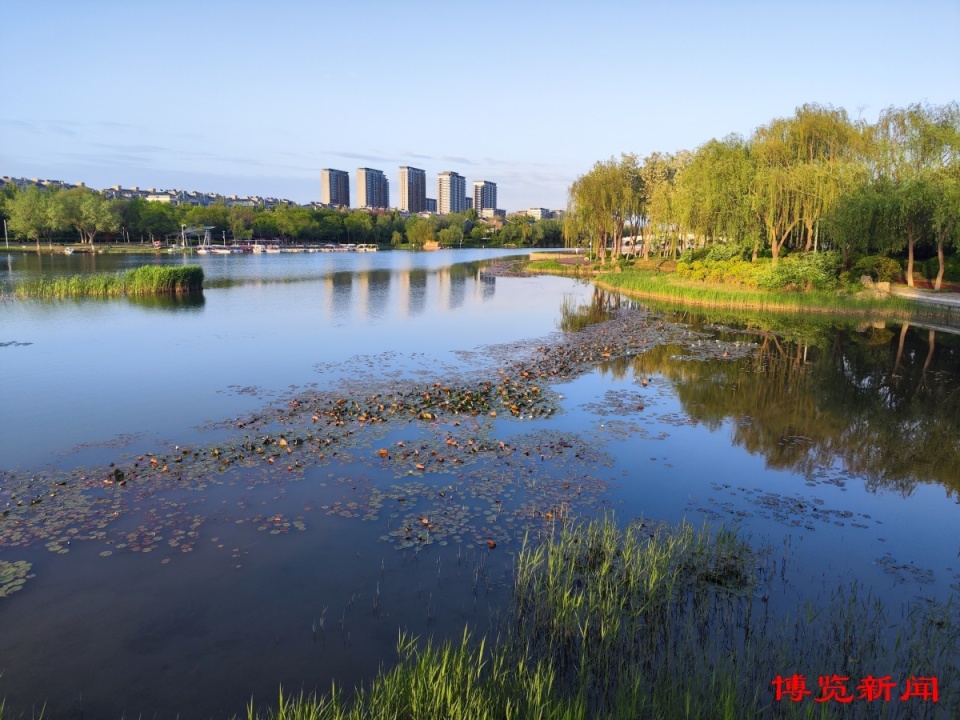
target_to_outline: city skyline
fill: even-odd
[[[270,14],[248,0],[227,5],[170,0],[160,11],[148,5],[49,1],[6,6],[0,39],[9,57],[24,59],[10,72],[0,107],[0,174],[109,187],[193,188],[223,195],[283,197],[304,205],[318,200],[317,168],[417,166],[431,176],[453,167],[468,178],[496,178],[499,204],[510,211],[531,207],[564,208],[568,186],[596,162],[627,151],[641,155],[688,150],[731,133],[747,135],[807,102],[843,107],[852,117],[874,122],[884,108],[922,102],[944,105],[960,96],[960,48],[951,35],[960,24],[960,5],[954,0],[863,0],[768,3],[746,0],[717,4],[691,0],[670,3],[600,0],[594,4],[489,1],[482,33],[485,85],[464,86],[468,63],[437,61],[437,43],[476,23],[467,7],[435,12],[435,2],[341,4],[326,8],[297,0],[279,0]],[[397,77],[382,75],[398,36],[409,37]],[[924,52],[899,52],[906,31],[924,37]],[[430,76],[431,98],[425,102],[413,66]],[[333,80],[330,57],[351,57],[351,63]],[[800,50],[815,30],[816,52]]]

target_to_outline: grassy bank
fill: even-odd
[[[127,272],[87,274],[32,280],[18,284],[14,290],[14,296],[21,298],[112,297],[125,296],[141,296],[202,291],[204,272],[199,266],[166,267],[146,265]]]
[[[591,272],[586,262],[580,262],[581,258],[572,258],[568,261],[563,261],[555,257],[549,257],[545,259],[532,259],[526,265],[525,269],[531,272],[538,272],[548,274],[552,274],[576,276]],[[546,255],[546,253],[538,253],[541,255]],[[537,257],[534,254],[532,258]]]
[[[614,272],[598,273],[593,276],[594,282],[603,289],[619,291],[638,298],[675,302],[687,306],[715,307],[724,309],[787,312],[812,312],[842,315],[882,315],[890,317],[906,318],[919,315],[938,316],[949,314],[949,310],[925,307],[911,300],[888,296],[860,296],[840,291],[772,291],[692,281],[681,281],[669,274],[629,270],[618,273]]]
[[[887,297],[859,297],[834,291],[805,291],[783,292],[733,287],[715,284],[679,281],[669,275],[634,271],[627,271],[619,273],[601,273],[594,276],[595,282],[605,288],[623,291],[635,296],[669,300],[682,300],[687,304],[754,310],[817,311],[834,313],[849,312],[866,314],[878,311],[910,314],[915,308],[915,304],[899,298]]]
[[[59,255],[63,254],[65,249],[69,248],[78,254],[113,254],[117,253],[130,254],[144,254],[155,255],[161,251],[151,244],[131,243],[121,243],[111,244],[98,242],[93,246],[74,243],[49,245],[43,243],[38,250],[36,244],[11,244],[7,246],[0,245],[0,252],[23,254]],[[162,251],[166,253],[166,247]]]
[[[414,718],[664,718],[740,719],[749,717],[812,718],[936,718],[959,701],[960,632],[953,609],[931,602],[920,603],[895,621],[888,618],[882,604],[862,595],[855,587],[837,589],[823,605],[798,607],[789,618],[771,613],[768,598],[776,568],[765,569],[766,561],[733,533],[699,531],[687,525],[669,528],[637,522],[624,529],[606,520],[568,526],[542,544],[526,546],[518,555],[513,603],[495,644],[474,641],[466,631],[460,641],[422,645],[407,637],[399,641],[399,663],[347,699],[340,689],[323,695],[281,697],[277,708],[258,712],[251,702],[247,720]],[[848,694],[856,698],[856,683],[870,674],[891,674],[900,687],[889,701],[816,702],[819,676],[849,677]],[[899,699],[906,677],[938,677],[941,698],[938,703]],[[802,702],[776,696],[775,678],[804,675],[813,690]]]

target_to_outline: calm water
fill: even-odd
[[[923,327],[784,321],[727,316],[704,317],[645,310],[563,278],[491,278],[482,267],[490,252],[455,252],[200,257],[209,285],[200,301],[163,303],[81,301],[0,303],[0,362],[5,383],[0,420],[0,561],[32,563],[23,589],[0,598],[0,694],[15,711],[47,706],[46,717],[229,717],[250,701],[271,702],[279,689],[327,689],[333,679],[350,687],[393,660],[398,631],[446,637],[490,627],[508,595],[511,561],[523,534],[563,512],[733,525],[787,559],[791,578],[774,600],[782,605],[827,592],[838,579],[856,578],[894,608],[916,597],[950,598],[960,587],[957,490],[960,485],[960,341]],[[618,306],[645,329],[682,323],[662,344],[602,360],[588,372],[541,383],[559,411],[547,417],[482,416],[382,423],[290,420],[288,415],[343,395],[344,404],[416,388],[416,396],[502,377],[497,371],[580,328],[591,329]],[[112,270],[143,259],[111,256],[42,258],[0,255],[5,287],[27,274]],[[475,441],[491,448],[473,458],[450,449]],[[292,446],[264,462],[285,427]],[[427,521],[432,525],[428,543],[417,539]],[[109,463],[127,473],[120,488]]]

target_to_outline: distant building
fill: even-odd
[[[474,205],[474,202],[472,198],[468,196],[464,197],[464,209],[467,210],[473,209]]]
[[[389,208],[389,183],[382,171],[368,168],[357,168],[357,207],[366,208],[385,209]]]
[[[321,200],[325,205],[339,207],[350,207],[349,178],[349,174],[345,171],[333,169],[321,169]]]
[[[427,210],[426,203],[426,172],[421,169],[402,165],[399,169],[399,210],[413,214],[419,213]]]
[[[438,204],[437,199],[425,198],[425,206],[424,211],[431,213],[437,213]]]
[[[480,215],[484,209],[495,209],[497,206],[497,187],[495,183],[482,180],[478,180],[473,182],[473,209]]]
[[[466,195],[465,190],[465,178],[454,171],[445,171],[438,174],[437,211],[440,215],[458,212],[463,212],[466,208],[464,207]]]
[[[537,220],[546,219],[550,219],[553,217],[553,213],[549,210],[545,208],[531,208],[523,212],[526,216]]]
[[[482,208],[478,213],[478,217],[482,219],[505,218],[506,214],[506,211],[502,209],[492,208]]]
[[[179,193],[174,190],[160,190],[150,189],[145,198],[148,201],[175,205],[179,205]]]
[[[23,178],[16,178],[8,176],[2,176],[0,179],[0,187],[7,184],[11,184],[15,185],[21,190],[25,190],[32,186],[42,189],[70,189],[78,187],[86,187],[83,182],[76,184],[67,183],[60,180],[53,180],[34,178],[29,179]]]
[[[126,189],[119,184],[98,191],[108,200],[129,200],[140,199],[174,205],[184,205],[207,206],[217,203],[222,203],[229,207],[239,206],[272,208],[279,205],[296,206],[292,200],[254,196],[224,196],[220,194],[172,189],[164,190],[153,188],[141,189],[138,185]],[[43,189],[67,189],[79,187],[86,187],[84,183],[72,184],[57,180],[29,179],[0,176],[0,188],[9,183],[17,185],[21,190],[33,186]]]

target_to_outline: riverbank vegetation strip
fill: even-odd
[[[148,265],[131,270],[112,273],[81,274],[62,277],[45,277],[20,283],[14,290],[14,297],[51,299],[73,297],[102,297],[139,296],[176,293],[198,292],[202,290],[204,275],[202,268],[198,266],[165,267]]]
[[[599,162],[572,183],[563,227],[567,247],[584,247],[600,262],[618,261],[623,255],[677,259],[687,251],[720,252],[715,260],[741,257],[754,263],[766,257],[772,267],[799,256],[809,266],[827,250],[836,255],[837,271],[876,276],[883,263],[870,262],[858,269],[857,262],[864,257],[893,259],[898,274],[911,287],[917,276],[931,280],[935,290],[951,279],[960,280],[960,221],[955,210],[960,199],[960,105],[954,102],[941,105],[918,104],[884,109],[875,124],[851,118],[844,109],[815,103],[798,107],[792,117],[774,119],[747,138],[737,135],[709,140],[695,150],[651,154],[644,158],[628,153]],[[776,280],[778,271],[769,271],[767,280]]]
[[[877,315],[909,317],[922,311],[915,302],[887,295],[860,296],[828,290],[788,293],[692,281],[684,281],[670,274],[636,271],[618,273],[600,273],[594,277],[594,283],[605,289],[623,291],[636,297],[665,300],[679,301],[686,305],[748,310],[763,310],[797,312],[821,312],[834,314]]]

